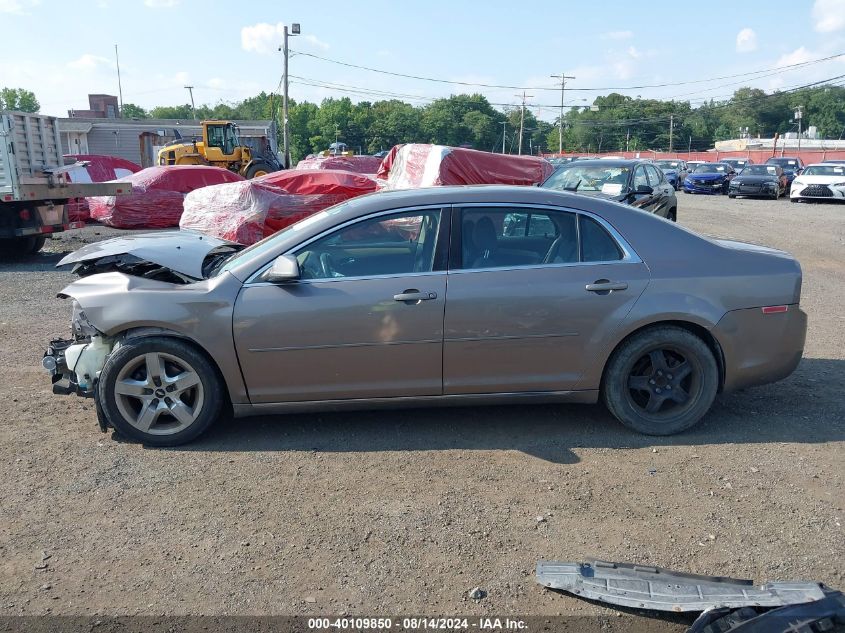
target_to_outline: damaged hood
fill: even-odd
[[[130,256],[138,260],[150,263],[198,280],[203,279],[203,264],[207,256],[217,249],[228,250],[239,250],[242,246],[222,239],[188,231],[166,231],[119,237],[90,244],[66,256],[58,262],[57,266],[92,263],[107,257]]]

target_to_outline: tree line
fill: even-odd
[[[596,98],[591,106],[567,108],[563,118],[563,152],[597,153],[630,150],[703,150],[712,148],[715,141],[748,135],[768,138],[799,129],[793,113],[802,105],[802,127],[815,126],[821,138],[845,138],[845,86],[822,85],[795,91],[767,93],[757,88],[739,88],[729,100],[706,102],[695,107],[686,101],[635,98],[616,93]],[[520,107],[498,110],[481,94],[458,94],[417,106],[396,99],[353,103],[348,97],[324,99],[320,104],[290,101],[289,114],[292,158],[296,160],[327,148],[331,142],[340,141],[360,153],[374,153],[400,143],[418,142],[470,147],[487,151],[517,153],[519,148]],[[239,102],[197,106],[195,113],[197,119],[280,120],[280,96],[263,92]],[[537,118],[528,106],[523,117],[522,153],[556,153],[559,146],[559,120],[549,122]],[[161,106],[146,110],[132,103],[124,103],[121,115],[126,118],[194,119],[191,105]],[[38,100],[27,90],[4,88],[0,92],[0,108],[38,111]]]

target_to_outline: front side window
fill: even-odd
[[[634,177],[633,186],[635,191],[639,189],[640,186],[649,186],[649,184],[644,167],[641,165],[636,168],[634,173]]]
[[[650,165],[645,166],[648,176],[650,184],[653,188],[658,186],[662,182],[663,178],[661,173],[654,167]]]
[[[386,215],[364,220],[338,230],[299,249],[295,254],[300,266],[302,279],[322,279],[432,272],[441,216],[440,211],[415,211]]]

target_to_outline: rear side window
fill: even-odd
[[[605,262],[622,260],[623,254],[616,242],[611,236],[598,222],[584,215],[579,215],[580,243],[580,261],[585,262]]]

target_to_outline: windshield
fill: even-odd
[[[694,173],[726,173],[728,170],[728,166],[724,164],[715,164],[711,163],[709,164],[702,164],[695,167]]]
[[[777,167],[773,165],[749,165],[743,169],[742,174],[745,175],[770,175],[774,176],[777,175]]]
[[[840,166],[836,165],[816,165],[807,167],[802,174],[808,176],[845,176],[845,165]]]
[[[769,164],[776,164],[785,167],[791,167],[793,168],[797,166],[797,161],[793,159],[770,159],[766,162]]]
[[[677,161],[657,161],[655,164],[662,169],[667,170],[665,169],[675,170],[679,169],[680,163]]]
[[[580,165],[576,163],[559,170],[548,179],[543,185],[544,187],[558,190],[596,192],[612,195],[619,195],[627,185],[630,167],[626,166]]]

